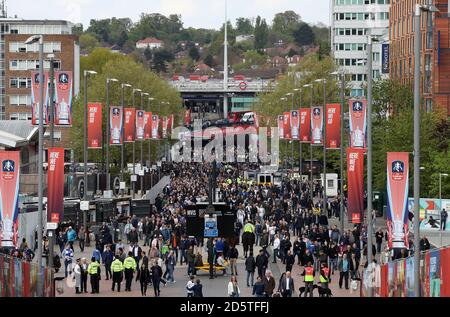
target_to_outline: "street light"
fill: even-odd
[[[322,209],[325,213],[327,209],[327,204],[328,202],[326,189],[327,189],[326,167],[326,124],[327,120],[326,109],[326,83],[327,83],[326,79],[316,79],[315,82],[321,83],[322,81],[323,85],[323,181],[324,179],[323,185],[324,189],[323,190],[323,207]]]
[[[55,91],[54,78],[54,61],[55,55],[53,54],[49,54],[48,53],[47,58],[49,58],[50,68],[50,72],[49,76],[50,82],[49,92],[50,110],[50,138],[51,148],[54,148],[54,128],[55,112],[54,95]]]
[[[39,129],[38,146],[39,144],[38,153],[38,226],[37,224],[38,242],[37,257],[38,265],[41,266],[42,264],[42,253],[43,216],[43,167],[43,157],[44,127],[43,121],[44,115],[43,104],[44,106],[44,88],[43,55],[43,47],[44,43],[43,39],[43,35],[33,35],[24,42],[27,46],[33,44],[37,42],[39,43],[39,126],[38,131]]]
[[[87,124],[88,120],[87,107],[87,101],[88,97],[87,90],[88,89],[87,84],[88,77],[91,75],[96,75],[97,72],[90,70],[85,70],[84,73],[84,135],[83,139],[84,151],[84,187],[82,200],[87,201],[88,188],[87,167],[88,158],[87,139]],[[83,211],[83,225],[86,230],[87,223],[87,211]]]
[[[300,183],[302,183],[302,176],[303,172],[302,165],[302,142],[300,133],[301,129],[301,127],[300,125],[299,135],[298,133],[299,147],[299,167]],[[297,88],[295,89],[294,90],[294,97],[296,92],[300,92],[300,102],[299,104],[301,108],[302,102],[302,89]],[[301,120],[300,113],[299,114],[299,120]],[[301,122],[299,123],[301,124]]]
[[[121,153],[121,174],[120,176],[121,182],[124,182],[124,152],[125,146],[124,148],[125,140],[124,126],[125,121],[124,100],[125,88],[129,88],[133,86],[131,85],[126,83],[122,83],[121,86],[121,96],[122,116],[122,134]],[[123,189],[122,188],[122,197],[124,193]]]
[[[450,176],[446,173],[439,173],[439,196],[441,209],[443,209],[442,200],[442,177],[446,177]]]
[[[109,156],[110,136],[110,130],[109,126],[110,118],[110,106],[109,91],[110,83],[113,82],[118,82],[118,80],[114,78],[107,78],[106,81],[106,108],[107,106],[106,113],[107,117],[106,124],[106,167],[105,171],[106,173],[106,189],[108,193],[108,197],[110,197],[111,186],[110,183],[110,160]]]
[[[143,170],[143,145],[145,137],[145,132],[142,136],[142,138],[140,144],[140,169]],[[143,186],[144,188],[144,178],[145,172],[143,176],[142,174],[140,178],[140,182],[141,198],[143,195],[144,191]],[[144,111],[144,96],[149,96],[149,93],[141,93],[141,110]]]
[[[313,150],[312,141],[311,139],[310,146],[310,194],[311,204],[314,205],[313,200],[314,196],[313,198]],[[313,84],[306,84],[302,86],[305,88],[311,88],[310,111],[311,109],[312,111],[313,103],[314,92],[314,88]]]
[[[429,12],[440,12],[434,5],[424,5],[416,4],[414,18],[414,153],[414,220],[415,218],[414,235],[415,256],[414,261],[414,288],[416,297],[420,297],[420,227],[419,229],[420,209],[419,203],[420,197],[420,91],[421,87],[420,85],[421,77],[420,66],[421,58],[420,54],[421,50],[421,15],[422,11]]]
[[[344,179],[344,120],[345,110],[344,112],[345,104],[345,76],[344,72],[339,72],[336,71],[329,74],[332,75],[339,75],[340,85],[341,111],[340,123],[341,135],[340,161],[340,232],[342,233],[344,230],[344,197],[343,193]]]
[[[150,169],[151,165],[151,136],[150,136],[148,144],[148,152],[149,164],[148,168]],[[151,109],[151,102],[155,100],[155,98],[151,97],[149,97],[148,100],[148,110],[150,113]],[[148,122],[147,123],[147,124],[151,124],[151,119],[150,117],[149,119],[150,121]]]
[[[135,199],[135,186],[136,181],[137,180],[133,181],[133,178],[137,178],[135,171],[135,165],[136,157],[135,159],[136,153],[136,135],[134,130],[134,139],[132,143],[133,146],[132,151],[132,155],[133,165],[132,163],[133,169],[131,182],[132,186],[132,199]],[[135,101],[135,93],[137,92],[142,93],[142,90],[140,89],[133,89],[132,94],[132,98],[133,108],[136,108]],[[135,122],[135,118],[133,118],[134,123]],[[135,126],[134,129],[135,131]]]

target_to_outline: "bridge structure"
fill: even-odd
[[[237,77],[228,80],[228,84],[226,88],[222,79],[211,79],[203,77],[193,78],[188,79],[180,78],[173,79],[169,81],[170,85],[180,92],[185,110],[190,110],[193,118],[203,118],[209,120],[223,118],[227,118],[229,114],[234,112],[249,111],[258,100],[258,94],[273,91],[276,84],[275,80],[260,79],[242,78]]]

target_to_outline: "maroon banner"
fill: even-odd
[[[136,113],[136,139],[139,140],[144,140],[145,136],[145,112],[142,110],[137,110]]]
[[[73,86],[73,77],[71,71],[56,71],[55,74],[55,113],[55,125],[64,126],[72,126],[72,108]]]
[[[145,130],[144,128],[145,139],[147,140],[151,139],[151,130],[152,126],[151,124],[152,112],[145,112],[144,119],[145,117]]]
[[[311,141],[311,108],[303,108],[299,110],[300,116],[300,139],[302,143],[310,143]]]
[[[339,149],[341,145],[340,117],[341,117],[341,104],[327,104],[326,107],[327,118],[326,121],[326,143],[327,149]]]
[[[162,138],[165,139],[167,138],[168,134],[168,117],[163,117],[161,118],[162,132]]]
[[[284,123],[283,121],[284,127],[284,139],[289,140],[291,139],[291,132],[290,121],[290,117],[291,113],[289,112],[285,112],[284,115]]]
[[[18,217],[19,182],[20,178],[20,151],[0,151],[0,210],[0,218],[2,225],[0,228],[0,246],[8,246],[12,247],[14,244],[15,229]]]
[[[312,144],[315,145],[323,145],[323,107],[321,106],[317,106],[312,108],[311,126],[312,134]]]
[[[52,223],[52,219],[62,220],[64,211],[64,148],[48,148],[48,184],[47,207],[47,221]]]
[[[366,117],[366,100],[349,100],[349,116],[350,138],[350,147],[355,148],[366,148],[366,132],[367,128]]]
[[[185,113],[185,117],[184,119],[185,125],[188,125],[186,126],[190,125],[191,119],[191,110],[189,109],[187,109]]]
[[[39,125],[39,104],[40,100],[39,93],[39,72],[31,72],[32,80],[31,94],[32,116],[32,125]],[[44,82],[45,84],[43,92],[44,92],[44,107],[43,109],[44,113],[44,117],[43,124],[46,125],[48,124],[48,114],[49,116],[48,107],[48,90],[49,76],[48,72],[44,72]]]
[[[93,104],[88,104],[88,149],[102,149],[102,105],[98,103]]]
[[[124,133],[125,143],[135,142],[135,119],[136,115],[135,112],[136,112],[135,108],[125,108],[124,111],[125,118],[124,123]]]
[[[159,116],[155,114],[152,115],[151,128],[151,138],[154,139],[158,139],[160,138],[159,131]]]
[[[297,110],[292,110],[290,113],[290,120],[291,136],[293,140],[299,140],[300,121],[299,115],[299,111]]]
[[[114,106],[110,108],[110,120],[109,124],[110,132],[110,145],[122,145],[123,141],[122,128],[123,130],[123,111],[122,107],[116,106]]]
[[[351,223],[357,224],[361,223],[362,219],[362,215],[364,211],[364,157],[365,149],[358,149],[348,148],[347,151],[347,160],[348,184],[347,188],[348,194],[348,218]]]
[[[284,115],[280,115],[279,117],[278,115],[278,127],[279,139],[284,139]]]

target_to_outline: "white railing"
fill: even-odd
[[[224,91],[223,81],[219,80],[209,80],[205,82],[199,81],[192,81],[186,80],[184,81],[169,81],[170,86],[171,85],[180,92],[220,92]],[[269,91],[273,90],[275,86],[275,82],[271,80],[256,80],[252,81],[229,81],[228,86],[227,92],[258,92]]]

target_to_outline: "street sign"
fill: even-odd
[[[105,190],[103,194],[103,198],[107,199],[111,199],[113,194],[113,191],[109,190]]]
[[[61,222],[59,220],[59,213],[51,213],[51,220],[53,223],[57,223]]]
[[[80,210],[83,211],[89,211],[89,201],[80,201]]]
[[[138,174],[140,175],[138,176],[144,176],[145,174],[145,173],[144,169],[140,169]]]
[[[126,188],[126,182],[120,182],[120,189],[121,189],[125,190]]]
[[[46,229],[49,230],[56,230],[58,226],[58,223],[50,222],[46,224]]]
[[[131,182],[137,182],[137,175],[131,175]]]

